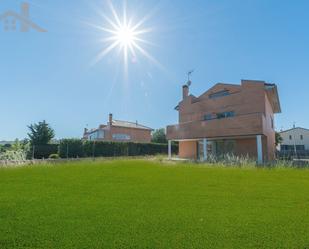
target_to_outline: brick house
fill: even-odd
[[[183,85],[183,98],[176,108],[179,114],[179,123],[174,125],[167,126],[167,138],[169,141],[169,157],[171,157],[171,151],[170,149],[171,141],[179,141],[179,158],[185,158],[206,160],[209,153],[217,156],[228,153],[239,155],[248,156],[256,159],[260,163],[264,160],[273,160],[275,156],[275,141],[274,118],[274,113],[280,113],[281,109],[276,85],[267,83],[263,81],[247,80],[242,80],[241,85],[218,83],[197,98],[189,93],[189,85]]]
[[[114,120],[112,114],[109,114],[109,121],[106,125],[102,124],[97,128],[89,130],[85,127],[84,132],[83,139],[87,140],[98,141],[105,141],[126,142],[134,142],[147,143],[151,142],[151,135],[152,129],[146,126],[142,125],[137,122],[122,121],[118,120]]]

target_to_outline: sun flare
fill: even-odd
[[[152,31],[152,29],[148,28],[146,29],[142,27],[145,22],[149,17],[149,15],[143,18],[136,22],[133,21],[133,18],[128,18],[126,6],[124,5],[123,15],[121,16],[117,13],[114,7],[110,1],[109,4],[112,15],[112,18],[109,17],[102,13],[101,13],[107,24],[103,26],[96,26],[96,28],[99,28],[103,33],[104,38],[100,40],[105,44],[106,44],[104,49],[98,54],[96,58],[96,62],[100,61],[104,57],[112,51],[115,50],[121,51],[124,63],[125,69],[128,67],[128,61],[135,61],[139,53],[144,56],[151,61],[159,64],[146,50],[142,45],[144,44],[152,45],[152,43],[144,39],[143,35]]]
[[[135,39],[136,38],[134,32],[131,27],[124,27],[126,26],[122,27],[117,31],[116,37],[115,35],[115,40],[123,46],[131,46]]]

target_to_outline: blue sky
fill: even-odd
[[[276,83],[279,89],[282,111],[276,118],[276,126],[277,130],[290,128],[295,121],[297,126],[309,127],[308,97],[309,87],[309,30],[308,1],[250,0],[200,0],[191,1],[167,0],[127,1],[128,16],[133,16],[137,21],[146,16],[150,16],[141,26],[152,30],[143,37],[155,45],[142,44],[144,49],[155,58],[159,65],[138,52],[135,58],[129,58],[128,73],[124,73],[123,59],[116,51],[112,51],[96,64],[92,63],[98,53],[108,45],[99,40],[107,34],[88,24],[107,26],[107,22],[102,18],[102,14],[113,17],[106,1],[102,0],[66,0],[29,0],[31,20],[46,29],[48,33],[28,32],[5,32],[0,23],[0,91],[1,105],[0,128],[0,140],[9,140],[26,137],[28,124],[46,119],[56,131],[57,138],[70,137],[81,137],[84,126],[96,127],[101,123],[107,122],[109,112],[113,113],[115,119],[136,121],[157,129],[177,122],[177,113],[174,109],[181,97],[181,86],[186,80],[186,72],[191,69],[195,69],[192,79],[193,83],[190,90],[192,94],[199,95],[217,82],[240,83],[240,79],[256,79]],[[21,0],[0,0],[0,14],[10,9],[19,12]],[[112,2],[118,12],[122,13],[122,1]]]

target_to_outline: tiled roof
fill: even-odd
[[[130,128],[134,128],[141,129],[152,130],[152,128],[142,125],[136,122],[123,121],[117,120],[113,120],[112,123],[113,126],[125,127]]]

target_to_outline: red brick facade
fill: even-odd
[[[148,127],[142,125],[137,122],[131,122],[125,121],[113,120],[111,113],[109,116],[109,122],[105,125],[100,125],[99,128],[90,130],[85,129],[83,139],[87,140],[104,141],[127,142],[134,142],[147,143],[151,142],[151,135],[152,129]]]
[[[205,138],[208,142],[208,150],[213,153],[232,153],[238,155],[249,156],[253,158],[257,158],[257,135],[262,135],[263,160],[274,160],[275,149],[274,113],[281,112],[277,88],[275,84],[269,84],[262,81],[242,80],[240,85],[218,83],[199,97],[189,95],[188,86],[183,86],[183,99],[176,108],[179,113],[179,124],[167,126],[167,139],[180,141],[179,156],[186,158],[197,158],[199,155],[199,149],[198,142]]]

